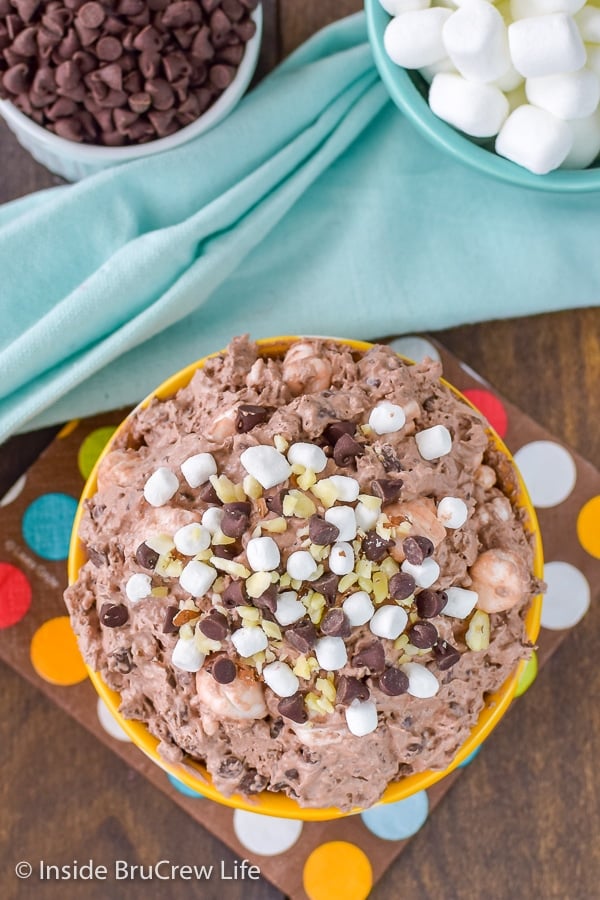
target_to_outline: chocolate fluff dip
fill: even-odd
[[[533,548],[522,510],[514,504],[518,484],[512,465],[489,438],[484,419],[440,381],[441,365],[430,360],[409,366],[384,345],[362,353],[330,340],[298,339],[281,358],[262,358],[254,344],[242,336],[195,373],[187,387],[134,413],[99,466],[96,495],[87,501],[79,532],[88,559],[64,597],[86,661],[121,698],[120,714],[146,723],[167,762],[202,761],[221,794],[281,791],[305,807],[365,808],[376,802],[389,784],[417,772],[446,769],[472,730],[487,699],[531,652],[523,620],[540,585],[532,573]]]

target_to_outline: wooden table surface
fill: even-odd
[[[600,612],[596,607],[565,641],[531,690],[514,708],[478,758],[373,892],[375,899],[410,896],[422,900],[591,900],[600,896],[600,671],[597,640]],[[163,858],[182,863],[232,861],[232,853],[179,809],[7,667],[2,665],[2,714],[0,722],[0,897],[32,898],[34,887],[13,877],[14,864],[22,859],[113,861],[117,857],[147,864]],[[537,420],[597,464],[600,460],[600,312],[599,308],[458,328],[437,335],[455,352]],[[266,26],[260,73],[264,73],[322,25],[361,8],[360,0],[273,0],[265,2]],[[0,202],[59,182],[21,149],[2,124],[0,128]],[[0,496],[49,439],[50,431],[12,441],[0,450]],[[205,883],[201,897],[255,900],[282,896],[263,880],[256,882]],[[155,882],[129,883],[111,897],[180,899],[191,896],[194,889],[182,882],[169,882],[167,890]],[[74,897],[107,900],[103,883],[70,884],[47,883],[40,895],[50,900]]]

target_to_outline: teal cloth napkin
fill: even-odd
[[[183,147],[103,172],[74,185],[49,190],[0,207],[0,441],[17,431],[136,402],[175,369],[225,345],[234,334],[319,333],[363,338],[598,303],[600,292],[600,206],[596,196],[541,194],[498,183],[461,166],[424,141],[390,102],[373,65],[362,13],[321,31],[264,80],[220,126]]]

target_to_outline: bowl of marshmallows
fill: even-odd
[[[369,33],[377,67],[394,102],[429,140],[463,162],[498,179],[529,188],[557,191],[600,191],[600,27],[600,4],[595,0],[459,0],[365,0]]]

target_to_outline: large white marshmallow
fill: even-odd
[[[442,73],[456,73],[457,71],[452,60],[448,56],[429,66],[420,67],[419,72],[428,84],[430,84],[436,75]]]
[[[361,701],[355,698],[345,710],[346,719],[349,731],[354,735],[361,737],[373,732],[377,727],[378,722],[377,709],[373,700]]]
[[[573,138],[572,147],[560,168],[571,169],[582,169],[591,165],[600,153],[600,110],[596,110],[594,114],[588,118],[574,120],[570,122]]]
[[[496,80],[505,74],[511,66],[506,27],[501,15],[488,0],[469,0],[447,19],[443,27],[442,37],[448,54],[459,73],[468,80],[487,83]]]
[[[494,85],[506,94],[515,90],[524,83],[524,78],[514,67],[511,63],[507,71],[498,79],[494,80]]]
[[[586,62],[586,51],[580,34],[574,19],[564,13],[556,13],[549,15],[543,15],[522,19],[512,23],[508,28],[509,49],[514,67],[526,78],[537,77],[575,71],[581,68]]]
[[[426,9],[410,11],[396,17],[390,21],[384,33],[384,46],[387,53],[394,63],[410,69],[416,69],[433,64],[447,56],[442,39],[442,27],[451,14],[450,10],[438,6]]]
[[[465,133],[475,137],[490,137],[496,135],[501,128],[509,112],[508,102],[502,92],[496,86],[468,81],[458,74],[442,73],[435,76],[431,84],[429,95],[429,103],[432,110],[437,116]]]
[[[285,457],[274,447],[267,445],[256,445],[248,448],[241,453],[240,460],[246,472],[252,476],[266,489],[270,488],[287,480],[291,474],[291,467]]]
[[[390,16],[398,16],[404,13],[414,10],[427,9],[430,5],[430,0],[379,0],[381,5]]]
[[[600,9],[590,6],[586,6],[575,16],[575,20],[580,32],[582,38],[585,43],[600,43]]]
[[[587,59],[586,66],[600,76],[600,45],[588,45],[586,49],[587,51]]]
[[[567,120],[586,118],[592,115],[596,109],[600,100],[600,77],[589,68],[583,67],[579,71],[526,79],[525,85],[526,95],[530,104],[546,110],[559,118]]]
[[[496,140],[495,149],[498,154],[528,169],[536,174],[545,174],[558,167],[563,163],[571,149],[573,141],[573,133],[570,125],[545,110],[526,104],[517,108],[510,114]]]
[[[536,16],[540,16],[558,12],[563,12],[573,15],[584,6],[586,0],[510,0],[510,8],[512,19],[516,20]]]

